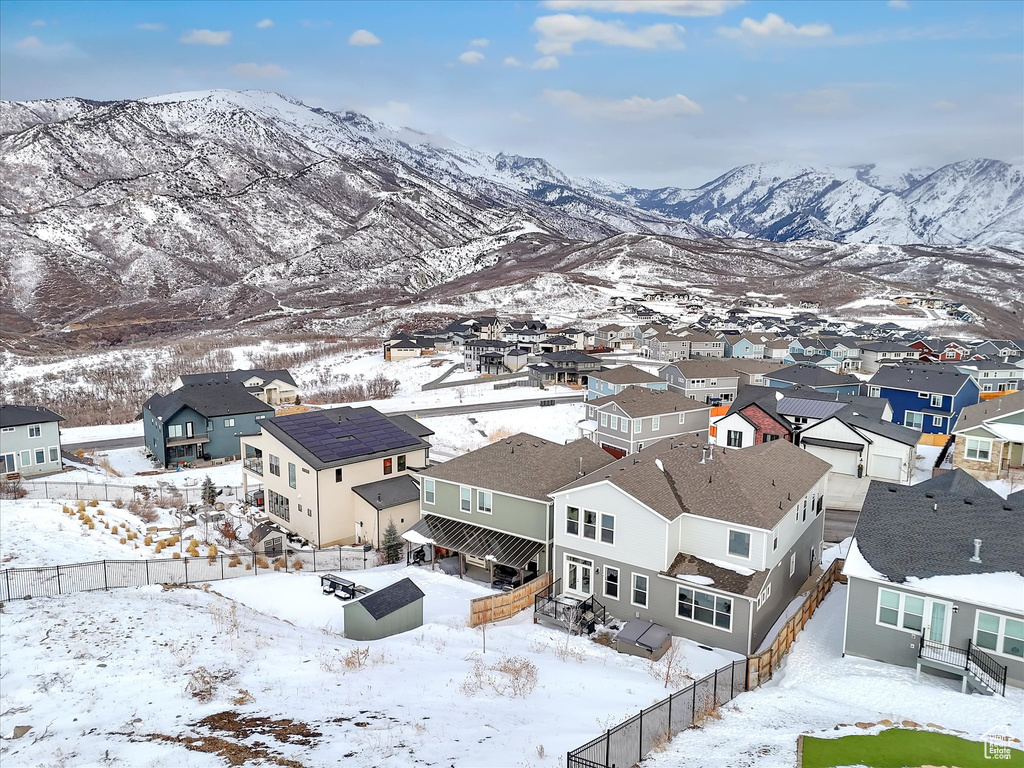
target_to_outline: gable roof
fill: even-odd
[[[603,369],[597,372],[591,373],[589,377],[594,378],[613,384],[623,385],[649,383],[659,383],[663,381],[660,377],[631,365],[624,365],[620,367]]]
[[[827,386],[860,385],[860,380],[852,375],[840,375],[814,364],[799,363],[794,365],[787,366],[771,374],[770,379],[779,381],[803,384],[814,387]]]
[[[566,350],[540,354],[540,358],[547,361],[588,363],[593,363],[600,364],[601,360],[598,358],[579,351],[571,350]]]
[[[963,469],[957,468],[951,471],[940,474],[913,486],[924,493],[940,493],[949,494],[964,498],[979,498],[997,499],[1001,498],[996,492],[986,486]]]
[[[65,418],[44,407],[38,406],[12,405],[0,405],[0,427],[10,427],[33,424],[64,421]]]
[[[255,369],[238,369],[233,371],[192,374],[185,374],[178,377],[183,384],[192,384],[226,382],[241,383],[255,377],[261,378],[266,383],[277,379],[296,387],[296,383],[288,370],[282,369],[277,370]],[[402,337],[406,340],[411,339],[407,334],[401,333],[391,338]]]
[[[359,604],[376,620],[380,620],[396,611],[421,599],[425,596],[423,591],[409,578],[407,577],[395,583],[366,595],[355,603],[350,603],[349,605]]]
[[[630,417],[637,418],[695,410],[710,410],[711,406],[670,390],[654,390],[646,387],[631,385],[614,395],[605,396],[588,401],[587,405],[601,407],[614,403]]]
[[[968,381],[974,382],[970,376],[953,368],[935,367],[925,365],[910,366],[897,365],[880,368],[867,383],[871,386],[948,395],[956,395]]]
[[[984,425],[987,421],[997,419],[1002,416],[1024,410],[1024,389],[995,398],[981,401],[976,404],[963,408],[953,433],[958,433]]]
[[[274,413],[274,408],[253,396],[239,383],[221,380],[213,382],[186,384],[166,395],[155,393],[142,406],[161,420],[166,421],[183,408],[188,407],[206,418],[257,413]]]
[[[740,375],[735,366],[736,358],[705,358],[703,359],[681,360],[669,364],[660,369],[659,373],[670,367],[674,368],[687,380],[697,378],[703,379],[712,378],[736,378]]]
[[[916,445],[921,436],[919,431],[884,420],[879,417],[874,417],[861,413],[852,405],[847,405],[835,415],[837,419],[858,431],[885,437],[905,445]]]
[[[552,492],[579,476],[581,464],[583,473],[593,472],[614,461],[613,457],[590,440],[582,438],[566,444],[547,441],[526,433],[520,433],[421,471],[421,476],[478,487],[497,492],[545,501]]]

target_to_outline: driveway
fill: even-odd
[[[854,476],[836,473],[829,473],[828,484],[825,500],[826,508],[834,510],[851,510],[859,512],[862,507],[870,481],[869,477],[858,478]]]

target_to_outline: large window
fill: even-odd
[[[289,462],[288,465],[288,483],[290,488],[296,488],[296,464]]]
[[[728,533],[728,551],[730,555],[747,559],[750,557],[750,545],[751,537],[748,532],[730,529]]]
[[[580,511],[579,508],[569,506],[566,510],[567,515],[566,520],[566,533],[570,535],[579,536]]]
[[[980,438],[966,438],[965,458],[980,461],[990,461],[992,441],[988,439]]]
[[[604,596],[610,598],[619,599],[619,569],[613,567],[605,566],[604,573]]]
[[[471,512],[471,488],[464,486],[460,486],[460,510],[464,512]]]
[[[632,604],[637,606],[646,608],[648,604],[648,577],[644,575],[634,573],[632,577]]]
[[[924,623],[925,603],[924,598],[884,589],[879,589],[877,623],[919,632],[923,630]]]
[[[270,473],[276,476],[280,477],[281,472],[280,467],[280,458],[273,455],[268,454],[268,461]]]
[[[435,504],[435,483],[434,479],[428,478],[424,478],[423,481],[424,503]]]
[[[727,447],[740,448],[742,447],[742,440],[743,436],[741,431],[735,430],[727,430]]]
[[[677,616],[726,630],[731,631],[731,621],[733,602],[731,598],[725,598],[686,587],[678,587],[677,598]]]
[[[289,501],[288,497],[279,494],[272,490],[268,490],[266,498],[267,500],[267,511],[272,514],[286,521],[290,521]]]
[[[976,623],[975,643],[981,648],[1003,654],[1020,658],[1024,658],[1024,621],[978,611]]]
[[[479,512],[490,514],[492,513],[493,509],[492,505],[493,501],[491,492],[477,490],[477,507]]]
[[[600,514],[601,526],[601,540],[603,543],[614,544],[614,535],[615,519],[613,515],[605,513]]]
[[[596,540],[597,524],[597,513],[589,510],[583,510],[583,537],[589,539]]]
[[[7,473],[13,473],[16,471],[15,460],[15,455],[12,453],[0,455],[0,473],[6,474]]]
[[[914,429],[921,430],[923,426],[923,415],[921,412],[907,411],[906,410],[904,422],[906,427]]]
[[[183,436],[183,425],[178,424],[176,425],[168,425],[167,429],[169,438],[179,438]]]

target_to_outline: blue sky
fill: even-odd
[[[769,160],[838,165],[874,162],[885,168],[935,166],[976,155],[1021,163],[1024,145],[1024,3],[891,0],[773,2],[721,0],[553,0],[542,2],[89,2],[71,2],[0,2],[0,97],[21,100],[72,95],[97,99],[133,98],[185,90],[223,88],[275,90],[319,107],[360,110],[375,118],[439,134],[482,149],[545,157],[568,173],[606,177],[646,186],[702,184],[737,164]]]

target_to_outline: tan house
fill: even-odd
[[[172,383],[171,390],[175,391],[186,385],[231,382],[242,385],[247,392],[268,405],[294,404],[299,395],[297,385],[289,371],[281,370],[249,369],[210,373],[181,375]]]
[[[371,407],[345,407],[278,417],[262,421],[260,433],[240,437],[243,457],[243,489],[247,498],[260,498],[270,521],[317,546],[372,544],[379,548],[382,531],[393,521],[401,533],[419,519],[419,491],[412,472],[427,467],[430,444],[424,439],[434,433],[406,415],[385,416]]]
[[[955,438],[953,461],[954,467],[963,469],[979,480],[991,480],[999,478],[1007,478],[1016,483],[1024,482],[1024,391],[1008,394],[963,408],[953,431]]]

